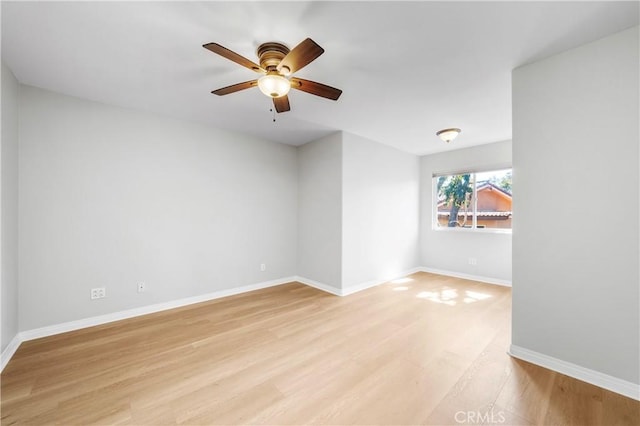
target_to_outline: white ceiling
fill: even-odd
[[[269,140],[298,145],[340,129],[418,154],[423,154],[509,139],[511,135],[511,69],[638,24],[639,2],[233,2],[2,2],[2,58],[22,83],[123,107],[128,107],[260,136]],[[210,94],[213,89],[256,78],[256,74],[200,47],[207,42],[217,42],[257,62],[254,49],[265,41],[281,41],[292,47],[309,36],[324,48],[326,53],[295,75],[343,89],[343,94],[337,103],[297,91],[290,93],[292,111],[278,115],[276,123],[272,123],[271,101],[256,88],[221,97]],[[460,127],[464,132],[449,146],[435,137],[435,131],[447,127]]]

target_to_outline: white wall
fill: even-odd
[[[511,141],[503,141],[479,146],[422,156],[420,161],[421,205],[420,215],[421,221],[420,238],[420,264],[430,269],[474,276],[499,283],[509,284],[512,279],[512,235],[507,233],[477,232],[462,230],[434,230],[432,226],[433,220],[433,192],[432,177],[434,173],[439,173],[494,168],[510,167],[512,158]],[[469,265],[470,257],[477,259],[477,265]],[[514,187],[514,194],[523,190],[519,187]],[[514,217],[514,224],[518,221],[519,217]]]
[[[9,69],[2,63],[1,76],[2,83],[1,90],[2,107],[1,114],[1,148],[0,152],[1,162],[1,249],[0,253],[1,261],[1,350],[4,351],[8,344],[18,333],[18,213],[18,100],[19,84]]]
[[[342,144],[342,134],[338,132],[321,139],[303,145],[298,148],[298,254],[297,272],[299,276],[330,286],[337,290],[341,288],[342,252]]]
[[[342,198],[342,287],[346,288],[368,282],[394,278],[403,272],[418,266],[419,182],[419,157],[343,131]]]
[[[20,92],[20,329],[24,330],[296,275],[297,185],[296,148],[250,137],[61,95],[22,85]],[[90,288],[102,286],[107,288],[107,298],[93,301],[89,299]],[[147,292],[138,294],[136,287],[138,281],[147,282]],[[260,272],[260,263],[268,264],[265,272]]]
[[[514,281],[513,286],[513,345],[637,384],[640,383],[639,358],[640,337],[639,214],[639,62],[638,27],[628,30],[515,70],[513,74],[513,148],[515,220],[513,234]]]

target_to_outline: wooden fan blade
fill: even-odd
[[[317,44],[312,39],[307,38],[291,50],[280,62],[277,67],[278,71],[286,75],[291,74],[301,69],[321,55],[325,50]]]
[[[257,86],[258,82],[257,80],[248,81],[232,85],[215,90],[210,93],[221,96],[233,93],[253,87]]]
[[[266,73],[266,71],[257,64],[242,56],[216,43],[208,43],[202,46],[212,52],[224,57],[245,67],[259,73]]]
[[[333,100],[337,100],[340,96],[342,94],[342,90],[320,83],[294,77],[290,79],[291,87],[295,89],[299,90],[318,96]]]
[[[285,96],[278,97],[273,99],[274,106],[277,112],[280,113],[285,112],[290,110],[290,106],[288,98],[288,96],[284,95]]]

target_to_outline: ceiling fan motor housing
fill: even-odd
[[[260,66],[268,71],[274,71],[283,58],[289,53],[290,49],[286,45],[275,42],[269,42],[261,44],[256,51],[260,61]]]

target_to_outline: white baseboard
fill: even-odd
[[[294,280],[305,285],[324,291],[337,296],[342,296],[342,290],[334,287],[330,285],[319,282],[314,280],[299,276],[296,276]]]
[[[453,276],[487,282],[496,283],[480,277],[475,277],[427,268],[416,267],[388,278],[370,281],[339,289],[327,284],[303,277],[295,276],[234,288],[219,291],[202,295],[175,300],[107,314],[24,331],[17,334],[2,353],[0,371],[2,371],[22,342],[112,322],[176,308],[261,289],[296,281],[304,284],[338,296],[345,296],[421,271]]]
[[[342,296],[346,296],[363,290],[383,284],[390,281],[408,276],[417,272],[420,272],[424,269],[420,267],[416,267],[405,271],[394,274],[382,279],[369,281],[354,285],[343,288],[341,294]]]
[[[640,400],[640,385],[630,382],[593,370],[565,361],[534,351],[511,344],[509,354],[514,357],[549,369],[611,391],[628,397],[636,400]]]
[[[22,341],[20,337],[20,332],[14,336],[0,356],[0,372],[2,372],[9,361],[13,356],[17,350],[20,345]]]
[[[418,267],[396,274],[394,274],[389,277],[382,279],[369,281],[339,289],[333,286],[300,276],[295,277],[297,282],[319,289],[337,296],[347,296],[366,289],[380,285],[384,283],[422,271],[422,267]]]
[[[345,296],[402,277],[418,272],[427,272],[501,285],[511,286],[506,281],[457,273],[430,268],[419,267],[406,271],[394,278],[371,281],[341,289],[310,279],[298,276],[289,277],[215,292],[108,314],[20,332],[13,338],[2,353],[0,359],[0,372],[4,369],[22,342],[48,336],[143,315],[248,292],[296,281],[338,296]],[[515,357],[535,364],[640,401],[640,385],[536,352],[512,344],[509,353]]]
[[[421,267],[420,271],[459,278],[482,282],[492,284],[510,287],[512,286],[512,282],[510,280],[506,280],[469,274],[426,267]]]
[[[291,277],[283,278],[240,287],[222,290],[210,293],[132,309],[58,324],[25,331],[18,333],[2,353],[1,363],[2,371],[22,342],[103,324],[130,318],[212,300],[284,284],[296,281],[296,277]]]
[[[221,298],[279,285],[295,281],[295,277],[289,277],[278,279],[214,292],[196,296],[136,308],[59,324],[21,332],[22,341],[26,341],[57,334],[112,322],[171,309]]]

